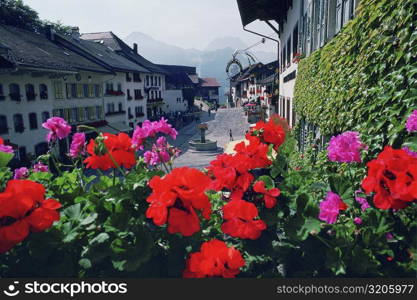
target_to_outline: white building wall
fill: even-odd
[[[298,64],[293,62],[293,55],[297,50],[294,51],[293,44],[292,33],[297,23],[300,29],[300,25],[299,23],[302,0],[299,1],[294,1],[292,6],[287,13],[287,17],[280,32],[280,47],[279,45],[280,56],[282,59],[282,52],[285,45],[285,51],[287,51],[287,41],[291,36],[290,51],[291,56],[288,64],[281,59],[281,69],[279,90],[278,113],[281,117],[286,117],[290,125],[295,123],[293,111],[293,100],[294,94],[295,78],[294,78],[284,83],[284,78],[293,72],[297,70]],[[304,0],[307,2],[313,0]]]
[[[19,72],[14,74],[0,74],[0,83],[3,88],[3,95],[5,96],[5,100],[0,101],[0,114],[7,118],[8,133],[0,133],[0,136],[5,140],[7,140],[19,147],[25,147],[27,153],[35,154],[35,145],[41,142],[45,142],[47,131],[42,126],[42,113],[47,111],[51,117],[52,115],[53,99],[53,90],[51,84],[51,80],[45,76],[32,76],[28,73]],[[12,82],[18,84],[20,88],[21,101],[19,102],[10,100],[10,95],[9,86]],[[14,121],[13,116],[16,114],[21,114],[23,118],[24,131],[20,133],[15,131]],[[30,83],[34,85],[35,93],[37,95],[35,101],[28,101],[26,96],[25,85]],[[40,100],[39,84],[46,84],[48,91],[48,100]],[[37,117],[37,129],[30,129],[29,122],[29,113],[36,113]]]
[[[145,85],[145,76],[149,74],[140,73],[140,82],[135,82],[133,79],[133,72],[128,72],[129,76],[131,79],[131,81],[125,81],[126,115],[126,124],[135,127],[138,123],[142,122],[147,119],[146,110],[146,94],[144,89]],[[143,97],[143,99],[135,99],[135,90],[140,90]],[[144,115],[142,117],[136,116],[136,112],[141,107]],[[124,73],[125,78],[126,80],[126,73]],[[131,99],[129,99],[129,94],[130,94]],[[129,89],[129,93],[127,91]]]
[[[184,100],[182,90],[167,90],[165,91],[164,104],[165,102],[163,109],[165,113],[170,113],[183,112],[187,110],[187,101]]]

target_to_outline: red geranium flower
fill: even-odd
[[[261,142],[274,145],[274,150],[278,150],[279,146],[284,143],[285,139],[286,133],[282,125],[282,119],[275,115],[270,118],[268,122],[266,123],[262,121],[258,122],[252,130],[245,136],[248,140],[251,136],[257,136]]]
[[[234,149],[237,153],[235,158],[239,161],[246,161],[248,165],[248,169],[264,168],[270,166],[272,163],[272,161],[268,159],[267,155],[268,153],[268,145],[261,142],[258,138],[248,135],[247,138],[249,142],[247,146],[245,142],[238,143]]]
[[[162,177],[156,176],[148,183],[152,189],[152,194],[146,199],[150,205],[146,212],[146,216],[153,219],[154,223],[159,226],[168,223],[168,233],[180,233],[186,236],[190,236],[200,230],[200,222],[195,210],[200,210],[204,218],[209,219],[211,214],[211,204],[205,192],[211,182],[210,178],[199,170],[186,167],[175,169],[170,173]]]
[[[277,198],[280,194],[280,190],[277,188],[273,188],[269,190],[267,190],[265,186],[265,182],[261,181],[257,181],[254,185],[253,188],[255,192],[263,194],[263,199],[265,203],[265,207],[268,208],[274,208],[277,202]]]
[[[186,263],[186,269],[184,270],[183,277],[188,278],[220,277],[229,278],[234,278],[239,273],[239,269],[245,265],[245,261],[239,251],[233,247],[228,247],[225,242],[215,239],[202,244],[200,252],[192,253]]]
[[[223,217],[225,221],[222,225],[221,228],[224,233],[234,237],[245,239],[250,239],[254,240],[260,237],[262,231],[266,229],[266,224],[261,220],[253,220],[258,217],[258,210],[254,204],[234,197],[232,201],[223,206]]]
[[[382,152],[378,155],[377,159],[372,160],[367,164],[368,168],[368,175],[362,182],[362,187],[368,195],[374,191],[375,195],[373,199],[375,206],[381,209],[400,209],[406,207],[408,203],[417,199],[417,158],[410,155],[404,150],[396,150],[387,145]]]
[[[105,149],[100,149],[100,145],[93,139],[91,139],[87,147],[87,152],[91,155],[83,161],[87,164],[87,168],[106,170],[117,167],[113,161],[114,160],[119,167],[132,168],[136,164],[135,153],[135,149],[132,145],[131,139],[126,133],[120,133],[117,135],[107,133],[103,133]]]
[[[5,191],[0,194],[0,253],[4,253],[8,251],[17,244],[24,240],[30,232],[41,232],[52,226],[54,221],[58,221],[60,217],[57,211],[61,206],[55,199],[45,199],[45,189],[41,184],[28,180],[10,180],[7,184]]]

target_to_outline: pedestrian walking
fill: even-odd
[[[229,131],[230,141],[233,141],[233,136],[231,128]]]
[[[211,108],[209,108],[208,111],[208,116],[212,115],[211,114]]]

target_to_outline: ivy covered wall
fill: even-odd
[[[295,108],[299,117],[319,126],[323,134],[330,135],[349,130],[356,130],[365,135],[363,139],[374,151],[379,150],[386,144],[399,145],[403,142],[404,126],[407,117],[417,105],[417,0],[361,0],[356,17],[348,23],[338,35],[322,48],[316,51],[310,56],[300,61],[295,88]]]

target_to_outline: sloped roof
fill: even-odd
[[[103,63],[116,71],[125,71],[142,72],[149,73],[150,71],[126,58],[118,54],[104,44],[82,39],[59,35],[60,38],[69,43],[65,44],[70,47],[73,51],[78,52],[80,51],[85,53],[80,53],[81,55],[85,54],[93,56],[97,60]]]
[[[281,23],[286,17],[286,13],[290,6],[292,6],[292,0],[237,0],[237,2],[240,14],[243,27],[249,24],[258,19],[264,21],[275,20]]]
[[[137,53],[130,47],[112,32],[102,32],[100,33],[85,33],[81,35],[81,39],[93,41],[104,44],[110,48],[118,53],[123,55],[130,60],[140,65],[150,71],[155,73],[168,74],[164,69],[144,58],[144,57]]]
[[[175,65],[170,65],[158,64],[158,66],[164,69],[170,73],[185,73],[189,75],[193,75],[197,74],[196,71],[196,67],[189,66]]]
[[[221,86],[218,82],[216,78],[208,77],[206,78],[201,78],[201,87],[221,87]]]
[[[15,63],[19,66],[70,71],[77,71],[81,70],[104,73],[112,73],[109,70],[83,57],[72,51],[62,47],[49,40],[46,36],[40,34],[10,26],[2,25],[0,27],[0,43],[5,47],[9,48],[11,53],[15,59]]]

